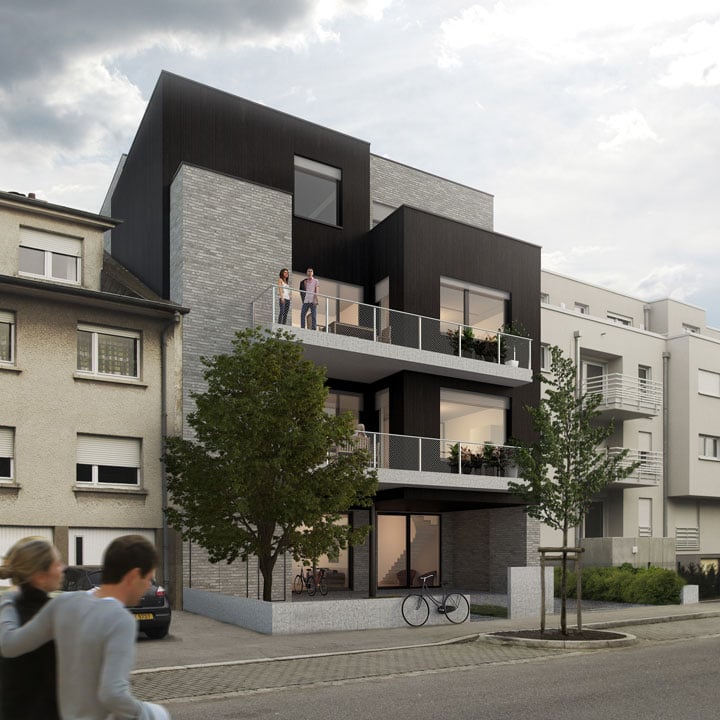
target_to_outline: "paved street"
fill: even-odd
[[[138,649],[139,669],[133,675],[133,687],[140,698],[167,703],[177,718],[205,717],[205,709],[218,703],[229,708],[229,718],[252,697],[277,693],[274,715],[287,703],[286,690],[333,694],[332,688],[349,683],[375,683],[373,693],[389,691],[386,679],[434,678],[462,670],[463,675],[518,665],[547,669],[549,662],[598,655],[596,662],[605,667],[611,652],[613,665],[630,651],[667,653],[671,666],[679,646],[712,642],[706,638],[720,638],[720,608],[716,605],[702,605],[689,610],[676,606],[668,608],[632,608],[621,612],[587,613],[586,624],[619,626],[618,630],[636,635],[640,642],[632,648],[607,650],[573,650],[488,644],[477,638],[482,633],[518,626],[521,621],[495,620],[429,628],[341,633],[322,633],[306,636],[266,636],[185,613],[178,613],[171,638],[160,642],[140,641]],[[304,715],[288,714],[296,718]]]

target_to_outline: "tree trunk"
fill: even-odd
[[[272,594],[273,572],[275,564],[275,560],[272,556],[265,558],[258,558],[258,565],[263,578],[263,600],[268,602],[272,601]]]
[[[560,627],[562,635],[567,635],[567,553],[568,531],[567,522],[565,522],[563,528],[563,548],[561,564],[560,596],[561,602],[561,610]]]

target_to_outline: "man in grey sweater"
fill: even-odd
[[[161,706],[137,700],[131,692],[129,678],[134,662],[137,630],[135,618],[124,607],[136,605],[151,583],[158,560],[154,546],[141,535],[128,535],[115,539],[107,549],[103,561],[102,584],[95,592],[77,592],[65,593],[47,604],[30,622],[20,628],[17,612],[10,598],[3,599],[0,605],[0,653],[7,657],[16,657],[54,639],[57,655],[58,703],[63,720],[105,720],[111,713],[116,720],[169,720],[169,714]]]

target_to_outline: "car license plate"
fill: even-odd
[[[134,615],[138,621],[145,620],[150,620],[154,619],[154,615],[151,613],[138,613]]]

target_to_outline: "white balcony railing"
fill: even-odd
[[[449,355],[454,355],[496,364],[506,363],[530,370],[532,340],[491,329],[478,328],[331,296],[319,295],[316,310],[316,331]],[[291,290],[291,309],[282,323],[277,287],[270,287],[251,302],[252,324],[283,324],[297,328],[311,328],[310,315],[304,323],[301,318],[302,300],[299,290]]]
[[[635,409],[642,414],[657,414],[662,406],[662,384],[635,376],[612,373],[588,379],[583,382],[582,389],[584,394],[600,394],[602,399],[599,410],[620,408],[628,410]]]
[[[406,470],[424,472],[454,473],[468,475],[472,474],[490,476],[516,476],[516,467],[514,461],[515,447],[485,443],[458,442],[450,440],[413,436],[367,432],[361,432],[356,434],[348,445],[339,447],[332,451],[337,453],[350,452],[357,448],[366,449],[370,455],[370,466],[376,469]]]
[[[659,484],[662,478],[663,466],[663,452],[655,451],[630,450],[620,464],[624,469],[639,461],[639,465],[624,482],[634,482],[640,485],[644,485]],[[624,448],[612,447],[608,449],[608,454],[613,455],[617,455],[621,453]]]

